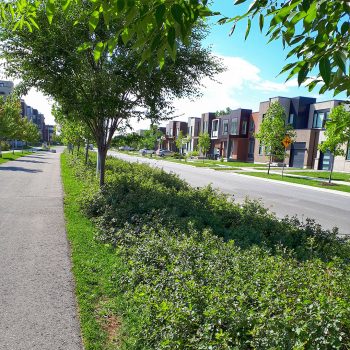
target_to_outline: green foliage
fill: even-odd
[[[348,17],[350,10],[349,2],[332,0],[299,0],[283,1],[273,0],[269,1],[263,0],[254,0],[244,14],[231,18],[222,18],[220,23],[234,22],[233,31],[237,22],[244,19],[248,21],[246,33],[246,38],[249,34],[252,19],[259,19],[260,30],[267,28],[267,35],[271,41],[280,40],[290,49],[286,58],[297,56],[295,61],[287,64],[280,73],[289,72],[288,79],[297,76],[299,85],[307,81],[307,85],[310,91],[319,83],[321,83],[320,94],[330,90],[334,90],[334,95],[343,92],[350,96],[350,80],[348,66],[350,49],[349,44],[350,27]],[[236,0],[235,5],[245,4],[249,0]],[[315,78],[314,70],[319,73]]]
[[[215,113],[217,117],[219,117],[225,115],[229,115],[232,111],[233,110],[229,107],[225,107],[227,108],[224,110],[219,110],[215,112],[217,113]]]
[[[148,149],[155,149],[156,146],[160,139],[163,135],[161,131],[159,131],[159,129],[157,125],[151,125],[150,129],[145,131],[141,142],[142,146]]]
[[[274,156],[280,159],[284,157],[284,147],[282,143],[283,139],[287,135],[293,140],[295,133],[291,125],[286,123],[286,116],[285,111],[282,105],[278,101],[271,104],[264,117],[258,131],[255,136],[264,147],[265,149],[265,153],[269,153],[270,159]]]
[[[138,149],[142,147],[141,144],[143,140],[143,137],[135,133],[131,133],[127,134],[123,134],[116,136],[112,139],[111,146],[117,148],[123,146],[127,146],[131,147],[135,149]]]
[[[206,155],[210,148],[211,142],[210,135],[207,133],[200,133],[198,139],[198,147],[200,151],[203,155]]]
[[[324,231],[310,219],[301,224],[295,217],[279,220],[256,202],[249,202],[241,206],[231,202],[210,188],[194,189],[174,175],[142,164],[131,164],[110,158],[107,163],[108,177],[106,188],[101,192],[91,188],[90,178],[85,176],[87,188],[80,196],[84,211],[98,224],[97,240],[116,248],[116,262],[110,277],[115,292],[117,316],[123,315],[120,345],[122,349],[183,349],[191,347],[197,349],[235,349],[346,349],[350,344],[349,314],[350,306],[349,243],[337,237],[337,231]],[[80,173],[81,163],[75,158],[68,167]]]
[[[325,133],[326,140],[319,145],[319,149],[325,153],[328,149],[334,156],[345,155],[344,147],[350,139],[350,112],[342,105],[333,108],[329,115],[329,119],[326,123],[325,128],[326,128]]]
[[[182,155],[184,146],[190,141],[190,136],[184,136],[183,131],[180,131],[175,141],[176,146],[178,149],[181,155]]]

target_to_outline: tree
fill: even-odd
[[[295,133],[292,126],[286,123],[286,114],[284,108],[279,102],[275,102],[270,105],[262,121],[259,131],[255,136],[264,147],[265,149],[265,154],[269,154],[269,158],[268,175],[270,172],[270,168],[273,156],[282,158],[284,155],[284,148],[282,142],[287,134],[292,140],[295,136]]]
[[[159,131],[159,129],[157,125],[151,125],[150,129],[145,131],[141,141],[142,146],[148,149],[153,149],[155,148],[158,141],[161,137],[163,135],[161,131]]]
[[[329,180],[328,182],[331,183],[334,164],[334,158],[337,156],[344,156],[345,154],[344,145],[350,141],[350,112],[346,110],[343,105],[340,105],[334,108],[333,108],[329,116],[329,120],[326,122],[325,129],[326,127],[325,134],[326,140],[318,146],[319,150],[325,153],[328,151],[332,154],[333,158],[330,169]]]
[[[15,134],[18,127],[18,122],[21,117],[21,107],[19,99],[14,96],[9,96],[5,97],[0,95],[0,157],[2,157],[1,146],[1,142],[8,139],[12,139]]]
[[[107,28],[101,24],[95,27],[93,36],[90,27],[85,23],[76,24],[84,13],[91,10],[90,2],[83,5],[71,5],[69,16],[57,10],[50,26],[46,25],[47,19],[44,7],[37,14],[36,20],[41,30],[33,32],[25,28],[12,32],[12,21],[4,22],[1,34],[3,56],[7,61],[7,73],[22,79],[27,86],[34,86],[56,100],[67,115],[72,115],[85,123],[91,132],[97,145],[100,164],[100,186],[104,184],[105,161],[107,152],[115,132],[126,127],[133,116],[139,119],[148,118],[155,122],[171,112],[170,102],[175,97],[193,96],[197,92],[193,87],[199,84],[204,75],[210,77],[223,70],[207,49],[203,49],[200,44],[204,31],[197,27],[192,33],[191,42],[188,46],[178,44],[177,60],[173,62],[170,58],[165,58],[162,70],[147,61],[140,65],[143,56],[132,48],[138,42],[130,41],[126,44],[121,40],[116,41],[114,50],[102,51],[97,62],[94,52],[104,42],[115,39],[116,35],[124,28],[124,21],[115,21]],[[80,51],[82,44],[92,41],[92,47]],[[158,58],[155,54],[153,58],[155,62]]]
[[[215,112],[217,113],[215,113],[217,117],[225,115],[229,115],[233,110],[229,107],[225,107],[227,108],[224,110],[219,110]]]
[[[135,1],[113,0],[107,2],[103,0],[77,0],[73,1],[59,0],[27,1],[13,0],[0,3],[0,9],[1,13],[0,20],[11,22],[11,30],[40,30],[53,22],[54,18],[62,12],[68,17],[76,7],[82,8],[79,16],[75,22],[79,25],[88,26],[92,35],[81,44],[80,49],[93,50],[93,54],[96,61],[100,58],[104,51],[113,51],[118,45],[118,41],[122,40],[124,44],[133,43],[133,49],[141,53],[139,63],[148,60],[155,62],[153,56],[156,49],[157,62],[162,68],[168,55],[175,61],[179,40],[187,46],[193,29],[197,25],[198,21],[215,14],[207,7],[208,0],[193,0],[189,1],[177,0],[168,0],[165,4],[163,0],[151,0]],[[97,46],[92,39],[99,28],[108,28],[123,20],[123,25],[108,38],[101,38]],[[46,22],[38,21],[38,16],[44,10],[46,15]]]
[[[207,153],[209,150],[211,145],[211,141],[210,136],[209,134],[205,132],[206,133],[200,133],[198,139],[198,147],[201,153],[206,157]]]
[[[349,56],[349,28],[348,14],[350,10],[350,2],[343,0],[291,0],[287,1],[269,0],[251,0],[250,8],[242,15],[220,18],[219,23],[234,23],[231,32],[235,29],[237,22],[247,19],[246,39],[249,34],[253,19],[258,18],[261,32],[267,27],[267,35],[271,41],[280,40],[291,49],[286,58],[297,56],[297,60],[285,66],[281,72],[289,72],[288,80],[297,74],[299,85],[307,81],[310,91],[319,83],[323,84],[319,92],[334,90],[335,94],[344,91],[350,96],[350,80],[348,68]],[[81,47],[88,50],[93,48],[95,60],[99,58],[103,51],[114,49],[120,37],[124,44],[134,40],[133,49],[143,52],[140,62],[152,58],[152,52],[156,51],[159,64],[163,65],[168,54],[175,60],[179,39],[185,44],[189,41],[192,30],[200,20],[219,14],[210,10],[207,0],[195,0],[191,1],[175,0],[157,0],[129,1],[113,0],[107,3],[103,0],[89,0],[90,6],[81,15],[77,21],[79,23],[88,23],[92,32],[101,25],[106,27],[123,17],[124,21],[123,27],[112,37],[95,45],[88,39]],[[39,2],[14,0],[1,3],[2,20],[11,19],[11,28],[17,30],[24,27],[30,30],[42,29],[42,24],[37,21],[38,9],[46,8],[47,20],[45,24],[52,22],[53,16],[62,9],[68,16],[74,3],[81,7],[84,2],[80,0],[74,2],[65,0],[48,0]],[[245,5],[250,0],[235,0],[236,5]],[[320,72],[316,77],[307,75],[314,72]],[[271,19],[266,26],[266,18]]]
[[[287,80],[297,75],[299,85],[306,82],[310,92],[319,83],[321,83],[320,94],[333,89],[335,95],[345,91],[348,97],[350,94],[349,59],[350,48],[349,44],[350,32],[349,14],[350,10],[350,2],[341,0],[291,0],[287,1],[269,0],[254,0],[246,12],[233,18],[221,18],[220,23],[233,22],[232,33],[236,26],[237,22],[247,19],[246,38],[249,34],[253,19],[258,18],[261,32],[267,27],[267,34],[269,41],[280,40],[289,48],[287,58],[297,56],[295,61],[287,64],[280,73],[289,72]],[[245,4],[249,0],[236,0],[235,5]],[[266,26],[266,19],[270,19]]]
[[[175,142],[176,145],[179,150],[180,154],[184,153],[183,152],[183,146],[187,144],[190,140],[190,137],[188,136],[184,136],[183,131],[180,131],[179,134],[176,139]]]

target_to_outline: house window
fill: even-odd
[[[208,121],[205,121],[204,124],[203,128],[203,132],[208,132]]]
[[[249,141],[248,151],[248,155],[251,159],[252,158],[254,154],[255,141],[256,140],[252,139],[250,140]]]
[[[288,120],[288,124],[293,125],[294,123],[294,114],[290,114]]]
[[[174,135],[173,134],[173,128],[170,128],[170,136]]]
[[[264,120],[266,114],[263,114],[262,116],[262,120]]]
[[[348,143],[346,156],[346,160],[350,160],[350,140]]]
[[[228,120],[223,120],[223,134],[226,135],[228,134]]]
[[[4,87],[6,85],[4,83],[0,83],[0,87]]]
[[[238,135],[238,120],[239,119],[235,118],[233,120],[232,118],[231,127],[231,135]]]
[[[254,132],[255,128],[255,124],[253,120],[251,120],[250,123],[249,130],[250,132]]]
[[[212,137],[218,137],[219,121],[220,120],[213,120],[212,125]]]
[[[247,122],[245,119],[242,123],[242,133],[244,136],[247,132]]]
[[[325,124],[325,122],[326,116],[324,112],[316,112],[314,113],[313,122],[313,128],[323,128]]]
[[[264,148],[265,148],[260,142],[259,147],[258,155],[259,154],[260,155],[264,155]]]

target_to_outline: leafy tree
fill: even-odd
[[[270,106],[266,113],[260,126],[259,132],[255,136],[259,141],[265,148],[265,153],[269,154],[269,158],[268,175],[270,172],[270,168],[273,156],[280,158],[284,156],[284,148],[282,142],[287,134],[291,139],[296,136],[292,126],[286,122],[286,114],[284,109],[282,105],[278,102],[273,102]]]
[[[219,110],[215,112],[217,113],[215,113],[217,117],[230,114],[233,110],[229,107],[225,107],[227,108],[224,110]]]
[[[208,151],[209,151],[211,145],[211,141],[210,136],[209,134],[205,132],[206,133],[200,133],[198,139],[198,147],[201,153],[205,156],[206,156]]]
[[[0,157],[2,157],[1,146],[1,142],[8,139],[13,139],[14,134],[15,135],[18,128],[18,123],[21,117],[21,107],[20,102],[18,98],[10,95],[5,98],[4,96],[0,96]]]
[[[255,0],[250,2],[250,7],[244,14],[231,18],[222,18],[219,23],[233,22],[232,32],[238,22],[247,18],[246,39],[251,29],[252,20],[258,19],[261,32],[267,27],[267,35],[270,41],[281,40],[289,49],[287,58],[296,57],[295,61],[286,65],[281,72],[289,72],[287,80],[297,75],[299,85],[306,81],[310,91],[319,83],[321,83],[320,93],[330,90],[334,90],[334,95],[343,92],[350,96],[349,58],[350,48],[349,44],[350,32],[349,14],[350,10],[350,2],[334,0],[291,0],[287,1],[269,0]],[[250,0],[236,0],[235,5],[244,4]]]
[[[153,149],[155,148],[158,141],[161,137],[163,135],[161,131],[160,132],[158,126],[154,125],[151,125],[150,129],[145,131],[141,141],[142,146],[148,149]]]
[[[178,50],[176,63],[167,57],[162,70],[156,69],[152,63],[145,62],[140,66],[142,55],[133,49],[133,45],[138,45],[137,41],[130,41],[126,45],[122,40],[118,40],[109,52],[102,50],[97,63],[95,49],[101,48],[101,42],[113,41],[125,27],[125,22],[114,20],[107,28],[100,23],[92,28],[85,22],[76,24],[87,11],[91,11],[94,7],[88,1],[80,6],[71,4],[68,17],[62,11],[57,10],[50,26],[47,26],[47,14],[42,6],[36,13],[36,22],[41,30],[32,32],[26,28],[13,32],[13,21],[3,22],[1,34],[3,56],[7,61],[7,73],[19,77],[29,86],[34,86],[54,98],[65,112],[84,122],[91,132],[97,145],[100,163],[100,185],[104,185],[105,161],[107,152],[115,132],[125,128],[132,117],[158,120],[172,111],[169,102],[175,97],[193,96],[197,92],[193,87],[199,84],[204,76],[212,76],[222,70],[220,65],[207,49],[203,49],[200,44],[203,37],[203,31],[197,28],[192,32],[191,43],[187,46],[177,43]],[[79,50],[85,42],[90,42],[92,47],[85,50]],[[153,58],[156,62],[158,58],[155,54]]]
[[[185,136],[183,133],[183,131],[180,131],[179,134],[176,139],[175,142],[176,145],[179,150],[180,154],[184,153],[183,152],[183,148],[185,144],[186,145],[190,140],[190,136]]]
[[[76,20],[77,24],[88,26],[93,35],[100,27],[107,28],[123,20],[123,26],[109,38],[100,39],[97,46],[90,38],[79,47],[84,50],[93,50],[94,58],[97,62],[105,50],[113,51],[118,45],[120,39],[125,44],[133,42],[133,50],[141,52],[140,61],[149,60],[154,62],[153,56],[155,49],[160,67],[164,65],[166,57],[170,55],[175,61],[179,39],[187,46],[192,32],[198,21],[215,14],[207,7],[208,0],[193,0],[189,1],[175,0],[168,0],[166,4],[161,0],[126,1],[122,0],[114,0],[107,2],[103,0],[91,0],[87,1],[79,0],[72,1],[62,0],[26,1],[15,0],[1,3],[0,8],[2,15],[0,19],[4,21],[9,20],[12,24],[12,30],[21,30],[25,29],[30,31],[43,29],[43,25],[51,24],[56,16],[62,12],[68,17],[76,5],[82,9],[80,15]],[[37,20],[37,16],[44,8],[47,19],[44,24]]]
[[[317,147],[324,153],[328,151],[332,154],[333,158],[331,165],[329,177],[329,183],[331,183],[334,164],[334,158],[337,156],[345,156],[345,152],[344,147],[350,140],[350,112],[346,110],[343,105],[340,105],[334,108],[333,108],[329,116],[329,120],[326,122],[325,129],[326,127],[325,134],[326,140]]]
[[[350,96],[350,81],[348,69],[350,25],[348,19],[350,3],[344,0],[291,0],[287,1],[269,0],[250,0],[250,8],[242,15],[220,18],[219,23],[233,23],[232,33],[240,20],[247,19],[246,39],[249,34],[253,19],[258,18],[260,29],[268,28],[266,35],[269,37],[270,41],[281,40],[290,50],[287,57],[297,56],[296,61],[286,65],[281,71],[289,73],[288,80],[297,74],[299,85],[307,80],[310,91],[319,83],[323,84],[320,91],[334,90],[335,94],[344,91]],[[125,43],[134,42],[133,49],[142,51],[141,61],[152,58],[152,53],[156,50],[159,63],[163,65],[168,53],[175,59],[179,39],[186,44],[190,37],[193,28],[199,21],[216,14],[209,9],[207,0],[184,1],[180,0],[167,0],[166,4],[161,0],[128,1],[114,0],[107,3],[103,0],[91,0],[86,2],[91,5],[83,11],[77,21],[81,24],[88,23],[92,33],[100,27],[107,27],[123,18],[124,25],[110,38],[100,40],[97,45],[90,40],[93,35],[82,44],[81,48],[94,51],[94,56],[97,60],[106,49],[113,51],[120,39]],[[83,7],[84,1],[46,0],[41,2],[12,0],[1,3],[2,20],[11,19],[11,28],[17,30],[24,28],[30,30],[42,29],[48,23],[40,23],[37,19],[38,9],[45,8],[48,22],[52,22],[53,16],[63,8],[66,15],[70,14],[73,4]],[[236,0],[235,5],[246,4],[249,0]],[[308,76],[314,71],[320,71],[316,77]]]

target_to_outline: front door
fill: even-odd
[[[330,170],[331,168],[332,160],[332,156],[330,152],[328,151],[325,153],[321,152],[320,155],[319,165],[318,169],[321,170]]]

